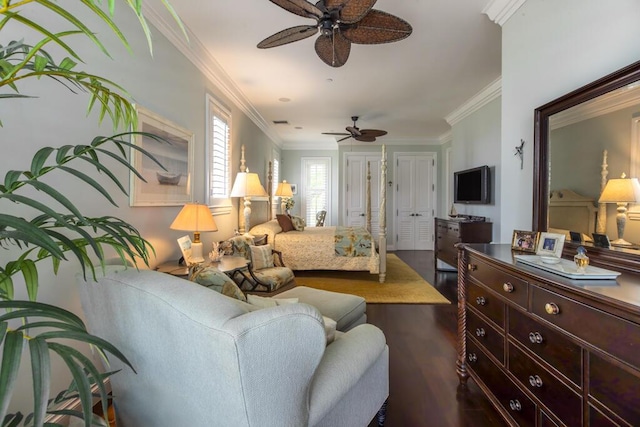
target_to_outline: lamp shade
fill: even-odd
[[[208,207],[204,204],[191,203],[185,204],[170,226],[171,229],[189,231],[217,231],[218,229],[212,214]]]
[[[622,178],[616,179],[610,179],[607,183],[599,199],[599,203],[635,203],[640,201],[640,184],[637,178],[626,178],[624,174],[622,174]]]
[[[268,195],[261,183],[257,173],[243,172],[239,172],[236,177],[230,196],[231,197],[241,197],[262,196],[266,196]]]
[[[282,181],[284,182],[279,183],[275,193],[275,196],[286,197],[293,197],[293,193],[292,191],[291,184],[289,183],[285,180]]]

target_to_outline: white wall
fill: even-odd
[[[90,41],[68,39],[68,43],[87,61],[77,69],[94,72],[113,80],[127,89],[137,103],[195,133],[194,200],[205,201],[205,93],[210,93],[232,109],[233,175],[238,171],[241,144],[247,144],[247,165],[262,176],[266,176],[266,157],[271,155],[273,143],[162,36],[154,31],[154,56],[150,57],[145,40],[136,19],[125,4],[118,4],[116,21],[131,43],[134,54],[127,52],[103,25],[89,25],[101,35],[113,59],[105,58]],[[45,79],[41,81],[33,80],[21,86],[21,93],[40,97],[36,99],[2,100],[0,138],[3,154],[0,158],[0,177],[11,169],[28,169],[33,155],[41,147],[89,143],[94,136],[113,134],[110,122],[98,128],[95,114],[88,118],[85,113],[89,98],[86,94],[75,95],[57,83]],[[120,207],[113,207],[88,187],[71,178],[57,174],[48,182],[68,195],[84,214],[91,216],[115,215],[134,225],[156,248],[157,258],[151,260],[152,266],[165,261],[177,259],[180,253],[175,239],[187,233],[170,230],[169,226],[181,207],[129,207],[127,196],[117,194],[115,185],[108,186]],[[80,269],[76,262],[63,263],[56,278],[47,262],[40,266],[40,301],[60,306],[80,314],[81,310],[74,282],[74,275]],[[216,216],[219,232],[202,234],[206,251],[213,241],[228,238],[238,226],[238,202],[234,198],[232,214]],[[23,375],[19,378],[20,388],[11,405],[12,410],[30,411],[31,391],[30,378]],[[61,363],[55,362],[53,393],[68,387],[69,380]],[[0,44],[6,44],[9,38],[20,39],[26,32],[16,26],[3,29]],[[15,248],[3,249],[0,253],[0,263],[4,264],[18,256],[20,251]],[[79,1],[73,9],[81,19],[96,23],[92,16],[88,17]],[[116,166],[112,169],[127,186],[129,174],[125,168]],[[24,284],[18,279],[16,283],[16,296],[26,298]],[[20,206],[2,207],[21,214]],[[68,28],[49,19],[46,25]],[[27,6],[31,16],[42,16],[32,8]],[[29,370],[28,361],[23,361],[23,371]]]
[[[533,115],[534,109],[567,93],[640,59],[640,2],[636,0],[562,0],[558,1],[542,0],[528,0],[503,26],[502,50],[502,140],[500,224],[502,242],[509,242],[514,229],[532,229],[533,161]],[[519,170],[520,164],[513,159],[513,149],[521,139],[525,140],[525,168],[523,173]]]
[[[452,179],[453,172],[485,165],[490,166],[491,182],[491,202],[485,205],[465,204],[456,204],[457,214],[483,216],[493,223],[493,241],[500,241],[500,230],[501,212],[500,207],[503,198],[501,192],[501,165],[499,156],[501,140],[501,106],[500,97],[488,103],[452,126],[452,170],[450,174]],[[516,162],[515,158],[507,161]]]

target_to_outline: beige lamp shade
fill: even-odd
[[[284,182],[279,183],[275,193],[275,196],[285,197],[288,198],[293,197],[293,193],[292,191],[291,184],[289,183],[285,180],[282,181]]]
[[[200,242],[200,231],[217,231],[218,229],[212,214],[208,207],[204,204],[191,203],[184,205],[184,206],[170,226],[170,228],[175,230],[194,231],[194,242]]]
[[[261,183],[257,173],[243,172],[239,172],[236,177],[230,196],[231,197],[241,197],[264,196],[268,195]]]

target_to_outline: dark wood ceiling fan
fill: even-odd
[[[399,41],[409,36],[412,32],[412,26],[402,19],[388,13],[373,9],[376,0],[320,0],[315,5],[305,0],[269,0],[277,5],[290,12],[303,17],[317,20],[315,25],[302,25],[289,28],[276,33],[260,42],[256,47],[265,49],[279,46],[311,37],[320,31],[320,36],[316,39],[315,48],[317,54],[323,62],[333,67],[340,67],[345,64],[349,56],[352,43],[363,44],[379,44]]]
[[[338,139],[337,143],[347,139],[352,138],[358,141],[367,142],[372,142],[376,141],[376,138],[387,134],[387,131],[374,129],[360,129],[356,127],[356,123],[359,117],[357,116],[352,116],[353,126],[348,126],[345,128],[348,133],[337,133],[325,132],[321,133],[325,135],[344,136],[342,139]]]

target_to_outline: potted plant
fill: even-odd
[[[126,195],[127,191],[121,181],[108,167],[109,162],[125,166],[139,177],[143,178],[128,162],[128,153],[135,149],[156,160],[130,141],[131,133],[117,130],[135,128],[137,120],[135,110],[126,91],[112,80],[77,69],[82,59],[67,43],[68,39],[80,37],[90,39],[100,51],[109,54],[97,34],[64,7],[48,0],[0,1],[0,31],[6,30],[8,25],[19,26],[39,34],[41,40],[32,45],[16,39],[0,47],[0,98],[5,105],[13,98],[29,96],[19,91],[22,81],[49,77],[76,92],[82,91],[90,95],[89,111],[99,111],[99,122],[108,115],[116,134],[108,137],[98,136],[91,141],[56,148],[44,146],[35,153],[28,169],[5,171],[0,187],[0,248],[18,247],[20,254],[16,259],[6,259],[8,251],[0,252],[0,408],[1,426],[44,425],[47,414],[57,414],[56,405],[67,399],[76,398],[81,401],[82,411],[66,414],[84,419],[85,426],[105,423],[93,417],[92,387],[96,387],[106,414],[108,394],[102,382],[113,372],[101,373],[92,361],[75,348],[64,343],[70,341],[89,344],[105,357],[109,354],[129,364],[124,354],[108,342],[90,334],[80,318],[67,310],[38,301],[40,281],[37,268],[45,262],[52,262],[55,273],[62,261],[76,258],[85,274],[96,274],[94,264],[104,264],[106,252],[115,251],[122,260],[147,263],[154,250],[134,226],[114,216],[90,217],[82,214],[64,193],[64,189],[54,188],[45,181],[52,172],[68,174],[80,180],[97,195],[116,205],[105,186],[85,172],[87,164]],[[30,356],[34,399],[33,412],[26,416],[19,412],[7,414],[24,354],[27,350]],[[100,0],[82,0],[82,4],[111,29],[125,47],[130,48],[128,41],[113,20],[117,0],[106,0],[106,12]],[[72,381],[70,387],[51,399],[51,354],[59,356],[68,368]],[[64,19],[70,27],[69,31],[53,32],[47,29],[47,22],[36,22],[23,12],[32,7],[42,7]],[[124,0],[138,18],[151,50],[150,31],[142,12],[142,0]],[[28,300],[15,299],[14,278],[23,277],[27,290]],[[181,28],[186,37],[185,29],[167,0],[160,0]],[[44,49],[52,45],[66,54],[58,61]],[[14,215],[7,206],[20,203],[23,216]],[[33,212],[32,218],[24,218],[25,208]],[[60,206],[58,211],[50,206]]]

